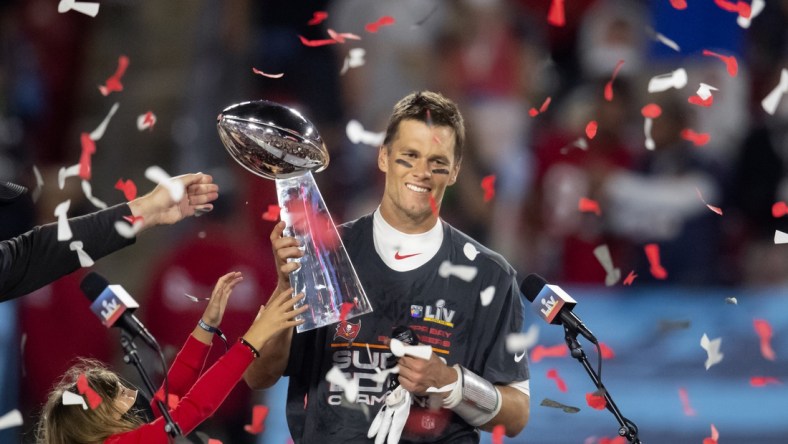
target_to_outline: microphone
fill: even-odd
[[[129,335],[133,341],[138,335],[151,347],[156,351],[159,347],[154,337],[132,313],[139,305],[121,285],[112,285],[102,276],[95,272],[90,272],[83,279],[80,285],[81,290],[91,302],[90,309],[101,321],[107,328],[118,327]]]
[[[536,274],[529,274],[521,283],[521,292],[532,304],[532,309],[537,315],[550,324],[562,324],[566,327],[578,332],[591,342],[597,344],[597,339],[576,315],[571,311],[577,302],[562,289],[555,285],[550,285],[540,276]]]
[[[391,338],[396,339],[408,345],[418,345],[419,343],[418,339],[414,331],[410,327],[399,325],[392,330]],[[394,390],[399,384],[398,378],[396,374],[390,374],[389,389]],[[399,358],[394,355],[392,355],[387,359],[386,368],[393,368],[397,363]]]

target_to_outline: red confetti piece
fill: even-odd
[[[171,410],[175,409],[178,405],[180,399],[178,395],[172,394],[168,394],[167,407]]]
[[[270,78],[276,79],[284,77],[284,73],[270,74],[269,74],[257,69],[257,68],[253,67],[252,70],[254,74],[256,74]]]
[[[722,211],[719,207],[713,206],[707,203],[703,197],[699,189],[697,187],[696,190],[698,196],[703,203],[711,210],[721,216],[724,215]]]
[[[345,321],[348,315],[354,306],[354,304],[348,302],[344,302],[341,304],[340,319],[341,321]]]
[[[306,23],[310,26],[313,26],[319,24],[328,18],[328,13],[325,11],[314,11],[312,18]]]
[[[374,33],[378,32],[380,27],[385,26],[391,25],[395,23],[395,19],[390,16],[381,16],[376,22],[370,23],[365,25],[365,29],[367,32]]]
[[[541,113],[545,112],[549,106],[551,102],[551,97],[547,97],[543,103],[537,111],[537,109],[532,107],[529,111],[529,116],[534,117]]]
[[[671,6],[678,10],[683,10],[687,8],[687,5],[686,0],[670,0],[670,2]]]
[[[604,90],[604,96],[607,101],[612,101],[614,96],[613,91],[613,83],[621,68],[624,63],[624,60],[619,60],[613,72],[611,79],[606,84]]]
[[[688,103],[692,104],[705,107],[709,107],[712,105],[713,101],[713,96],[709,96],[706,100],[697,95],[695,95],[688,98]]]
[[[101,396],[90,387],[87,379],[84,373],[78,377],[77,384],[77,388],[79,393],[87,397],[88,403],[91,409],[95,409],[101,404],[102,400]]]
[[[611,359],[615,357],[615,354],[613,350],[607,344],[600,342],[599,345],[601,353],[602,359]]]
[[[587,137],[591,140],[596,136],[598,125],[596,121],[592,120],[586,125],[585,132]]]
[[[773,217],[778,218],[788,214],[788,204],[780,201],[773,204],[772,209],[772,213]]]
[[[483,178],[481,182],[481,186],[484,191],[484,202],[488,202],[494,198],[495,194],[495,185],[496,175],[488,175]]]
[[[361,40],[361,37],[355,34],[349,33],[338,33],[332,29],[328,29],[327,31],[330,37],[335,40],[339,43],[345,43],[345,39],[357,40]]]
[[[268,407],[264,405],[255,405],[253,408],[252,424],[244,425],[244,430],[251,434],[256,435],[260,433],[264,430],[264,422],[269,411]]]
[[[696,416],[696,411],[691,407],[689,398],[687,390],[684,388],[679,388],[678,390],[679,398],[682,404],[683,411],[686,416]]]
[[[586,393],[586,401],[588,405],[592,408],[598,410],[604,410],[607,404],[605,397],[596,392],[593,393]]]
[[[662,111],[660,106],[656,104],[652,103],[644,106],[641,110],[642,115],[647,118],[651,118],[654,119],[660,116]]]
[[[135,199],[137,195],[137,187],[131,179],[124,181],[119,178],[114,187],[114,188],[123,192],[125,197],[127,201],[131,201]]]
[[[329,39],[309,40],[299,34],[299,38],[303,45],[310,47],[316,47],[328,45],[337,44],[338,42],[333,39]]]
[[[623,285],[630,286],[634,281],[634,280],[638,275],[634,273],[633,269],[627,276],[623,282]]]
[[[547,22],[551,25],[558,27],[564,27],[566,22],[565,15],[564,0],[552,0],[550,8],[549,7]]]
[[[750,378],[750,385],[754,387],[761,387],[765,386],[769,384],[776,384],[778,385],[782,383],[778,379],[773,377],[759,376],[755,376]]]
[[[492,444],[503,444],[503,440],[505,435],[505,426],[501,424],[494,426],[492,431],[492,435],[491,440]]]
[[[691,129],[687,128],[682,130],[680,134],[681,138],[688,141],[692,143],[696,146],[702,146],[706,144],[710,141],[710,134],[706,133],[697,133]]]
[[[209,444],[224,444],[220,440],[212,438],[209,438],[208,443]]]
[[[704,439],[703,444],[718,444],[719,433],[714,424],[711,424],[711,436]]]
[[[129,59],[126,55],[121,55],[118,60],[118,66],[115,72],[105,83],[105,85],[98,87],[102,95],[107,96],[112,92],[121,91],[123,90],[123,86],[121,82],[121,79],[125,72],[129,64]]]
[[[430,204],[431,210],[434,216],[438,218],[439,212],[439,211],[436,200],[435,200],[434,196],[430,195]]]
[[[262,219],[267,221],[271,221],[275,222],[279,219],[280,215],[281,208],[277,205],[268,205],[268,208],[266,212],[262,214]]]
[[[668,274],[666,270],[661,266],[660,262],[660,258],[659,245],[654,243],[645,245],[644,249],[650,264],[650,271],[653,276],[657,279],[663,280],[667,278]]]
[[[530,361],[535,363],[540,361],[546,357],[562,357],[567,356],[568,351],[566,346],[562,344],[554,346],[546,347],[539,345],[536,346],[531,350]]]
[[[718,58],[723,61],[726,65],[727,73],[732,77],[736,77],[738,70],[738,66],[736,58],[733,56],[726,56],[707,50],[703,50],[703,56],[713,56]]]
[[[81,145],[81,149],[79,175],[83,180],[91,180],[91,157],[96,151],[96,146],[94,141],[90,137],[89,133],[82,132],[80,137]]]
[[[715,4],[716,4],[722,9],[729,12],[736,12],[742,17],[746,19],[751,17],[751,7],[748,3],[741,1],[735,3],[724,0],[715,0]]]
[[[599,439],[598,444],[627,444],[627,440],[623,437],[622,436],[618,436],[618,437],[611,438],[603,437]]]
[[[774,361],[776,356],[770,342],[773,334],[771,325],[766,320],[760,319],[755,319],[753,322],[756,333],[760,339],[760,343],[761,353],[764,358],[768,360]]]
[[[130,223],[129,224],[133,225],[138,221],[143,222],[145,217],[141,216],[135,216],[131,215],[133,216],[123,216],[123,219]]]
[[[579,211],[584,212],[594,212],[597,216],[601,216],[601,210],[597,201],[588,198],[582,197],[579,200],[578,207]]]
[[[558,375],[558,370],[553,368],[548,370],[546,376],[549,379],[553,379],[555,382],[559,391],[564,392],[568,391],[565,381]]]

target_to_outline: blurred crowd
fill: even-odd
[[[296,107],[315,124],[330,149],[331,165],[316,177],[335,222],[351,220],[372,210],[383,183],[376,165],[377,147],[351,137],[350,121],[370,132],[381,132],[394,101],[413,90],[438,90],[459,103],[468,124],[469,137],[459,182],[448,190],[441,217],[502,254],[523,274],[535,272],[560,283],[604,285],[611,266],[600,263],[599,246],[606,246],[620,285],[631,270],[637,276],[632,284],[707,286],[778,285],[788,282],[788,248],[774,243],[775,230],[788,231],[779,202],[788,202],[788,98],[784,98],[772,116],[760,104],[777,85],[788,62],[788,0],[770,0],[746,28],[717,2],[692,2],[683,10],[666,1],[584,0],[563,2],[563,25],[550,24],[550,0],[336,0],[290,1],[217,0],[152,2],[105,0],[96,19],[73,12],[59,14],[54,0],[0,1],[0,178],[38,189],[36,169],[45,183],[35,205],[15,205],[0,212],[0,236],[5,239],[54,219],[54,206],[71,198],[70,216],[95,209],[75,183],[57,186],[57,170],[79,162],[81,133],[93,131],[117,101],[120,105],[93,155],[93,193],[109,204],[123,201],[123,194],[113,188],[117,179],[133,179],[143,193],[154,186],[143,177],[146,167],[157,164],[173,175],[194,171],[210,173],[222,189],[216,211],[205,217],[139,239],[135,248],[104,259],[96,266],[131,290],[142,306],[146,323],[163,344],[178,346],[203,308],[184,295],[207,296],[218,276],[235,269],[247,276],[230,305],[225,325],[245,325],[275,283],[268,236],[273,225],[259,217],[276,201],[273,182],[249,174],[226,155],[215,128],[216,116],[224,107],[246,100],[267,99]],[[12,310],[18,325],[0,338],[0,350],[18,350],[23,343],[22,361],[0,360],[0,382],[19,380],[19,404],[28,411],[39,406],[51,382],[77,354],[112,361],[118,352],[98,323],[89,320],[77,273],[1,309]],[[242,431],[250,395],[241,387],[219,412],[216,425]],[[122,90],[103,97],[97,88],[115,71],[120,54],[130,58]],[[649,94],[649,79],[685,68],[687,86]],[[328,39],[329,30],[357,35],[338,44],[310,47],[300,40]],[[690,103],[701,82],[714,87],[711,107]],[[655,276],[644,246],[656,243],[666,276]],[[158,117],[153,129],[138,131],[137,118],[150,110]],[[641,111],[647,104],[658,104],[662,113],[647,124]],[[704,55],[704,50],[735,58],[738,69],[733,76],[720,57]],[[4,383],[0,413],[18,406]],[[396,21],[373,32],[364,28],[385,15]],[[494,175],[494,196],[487,201],[481,181]],[[687,129],[710,137],[705,143],[689,140]],[[70,343],[52,346],[50,337],[67,334]],[[278,79],[253,74],[252,69],[285,74]],[[316,11],[327,11],[327,20],[309,25]],[[582,200],[597,202],[596,210],[580,210]],[[246,442],[250,436],[237,436],[224,442]],[[654,149],[646,149],[647,129]]]

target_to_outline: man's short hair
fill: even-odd
[[[387,126],[385,137],[383,144],[388,149],[392,141],[396,138],[400,123],[404,120],[415,120],[423,122],[429,125],[446,126],[453,129],[455,137],[454,159],[456,164],[461,162],[465,137],[464,121],[457,105],[452,101],[439,93],[428,91],[413,92],[395,104]]]

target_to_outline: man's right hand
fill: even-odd
[[[298,261],[287,261],[290,259],[297,259],[303,257],[304,253],[296,238],[284,235],[284,230],[286,226],[285,221],[280,221],[275,225],[270,238],[278,275],[277,292],[281,292],[290,288],[289,274],[298,269],[300,265]]]

